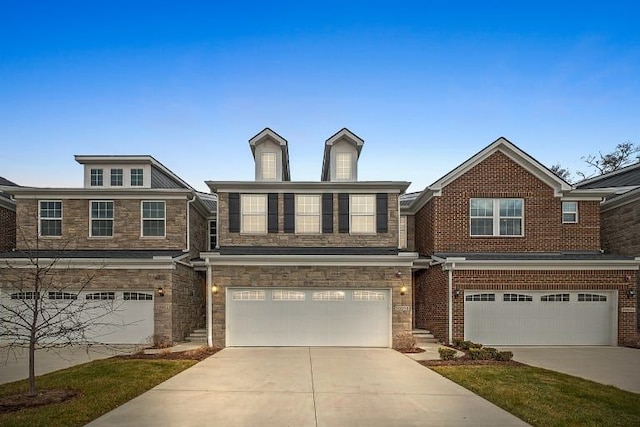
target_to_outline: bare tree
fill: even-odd
[[[68,241],[59,246],[63,249],[41,251],[39,247],[39,237],[30,241],[35,244],[27,250],[15,252],[15,256],[5,259],[0,267],[0,283],[3,289],[0,305],[0,347],[12,348],[28,346],[29,372],[29,396],[37,395],[35,376],[35,365],[36,349],[41,348],[47,349],[67,347],[71,345],[95,343],[95,336],[99,334],[101,328],[113,329],[111,313],[118,309],[115,299],[108,295],[83,293],[94,279],[102,274],[103,269],[99,262],[92,268],[74,269],[69,261],[64,258],[65,251]]]
[[[558,163],[551,166],[550,169],[553,173],[559,177],[567,182],[571,183],[572,181],[572,177],[570,172],[568,169],[564,168]]]
[[[590,177],[615,171],[632,164],[636,163],[640,161],[640,147],[629,141],[627,141],[617,145],[613,151],[609,153],[598,152],[598,155],[588,155],[580,158],[596,171],[590,174],[578,171],[577,173],[582,179],[586,179]]]

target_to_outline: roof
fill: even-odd
[[[0,186],[15,187],[19,186],[18,185],[11,181],[7,179],[0,176]],[[10,195],[0,190],[0,197],[8,200],[7,203],[11,203],[13,202],[10,197]]]
[[[217,196],[213,194],[209,194],[205,193],[197,192],[197,195],[203,204],[209,211],[214,213],[217,212]]]
[[[258,193],[291,192],[300,191],[307,191],[311,193],[318,193],[336,191],[341,191],[345,192],[354,191],[391,192],[404,193],[411,183],[404,181],[322,181],[318,182],[300,181],[204,181],[213,193],[224,192],[235,192],[252,191]]]
[[[472,261],[496,261],[500,260],[527,261],[545,260],[560,261],[617,260],[635,260],[635,257],[601,253],[599,252],[541,252],[519,253],[477,253],[469,252],[465,253],[451,252],[452,253],[434,253],[433,256],[441,259],[454,258],[461,258]]]
[[[139,259],[176,258],[184,255],[183,250],[57,250],[27,251],[15,250],[15,251],[0,253],[0,259],[22,259],[26,258],[57,259],[77,259],[81,258],[86,259],[103,259],[107,258],[114,259]]]
[[[270,247],[246,246],[227,246],[221,248],[217,251],[222,255],[396,255],[400,252],[397,248],[389,247],[371,248],[373,247],[284,247],[274,246]]]
[[[256,145],[266,139],[276,142],[280,146],[282,151],[283,173],[283,180],[290,181],[290,168],[289,161],[288,144],[287,140],[270,128],[267,127],[248,140],[251,148],[252,154],[255,160],[255,151]]]
[[[621,169],[584,180],[574,185],[579,188],[605,188],[628,187],[633,187],[640,186],[640,162]]]
[[[410,206],[413,201],[422,193],[420,192],[414,192],[405,194],[399,196],[400,206],[401,208]]]
[[[348,140],[356,146],[358,158],[359,157],[364,143],[364,140],[345,127],[337,132],[325,141],[325,145],[321,177],[321,181],[329,181],[330,150],[333,145],[337,142],[344,139]]]

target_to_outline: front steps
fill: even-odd
[[[204,328],[198,328],[200,329],[195,329],[189,336],[185,337],[185,341],[195,343],[201,343],[204,345],[208,344],[207,343],[207,330]]]
[[[435,343],[439,342],[430,331],[422,329],[413,329],[412,333],[416,341],[416,345],[419,347],[425,344]]]

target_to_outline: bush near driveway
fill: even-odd
[[[601,427],[612,426],[640,426],[640,395],[573,376],[520,364],[500,365],[487,365],[429,366],[429,368],[461,385],[534,426],[544,427],[585,426]]]

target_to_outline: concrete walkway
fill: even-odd
[[[302,348],[227,348],[89,424],[94,427],[105,426],[196,426],[209,425],[232,426],[426,426],[522,426],[526,423],[392,349]]]
[[[514,354],[514,360],[522,363],[588,379],[600,383],[614,386],[624,390],[640,393],[640,349],[636,349],[621,347],[541,347],[520,347],[500,348],[511,350]]]

